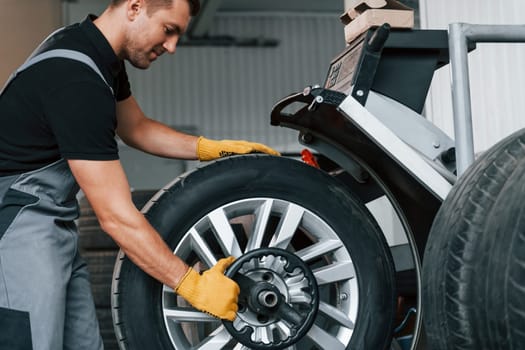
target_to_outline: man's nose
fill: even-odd
[[[168,53],[172,54],[175,52],[177,43],[179,39],[179,37],[178,36],[169,39],[164,42],[163,46],[166,50]]]

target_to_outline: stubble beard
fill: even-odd
[[[133,51],[129,50],[132,52],[129,52],[127,60],[135,67],[139,69],[147,69],[151,65],[151,61],[148,57],[148,54],[142,51]]]
[[[132,39],[128,38],[126,41],[126,59],[130,64],[139,69],[148,69],[152,62],[150,58],[151,51],[145,51],[141,49],[139,44]]]

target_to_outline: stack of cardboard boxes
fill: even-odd
[[[341,20],[345,26],[345,39],[347,43],[351,43],[355,39],[370,28],[381,26],[382,24],[387,23],[394,29],[412,29],[414,26],[414,10],[394,0],[366,0],[360,2],[341,16]]]

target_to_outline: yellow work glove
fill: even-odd
[[[236,258],[230,257],[219,260],[215,266],[201,274],[197,272],[190,267],[174,291],[182,297],[198,310],[203,311],[215,317],[232,321],[235,319],[238,308],[237,301],[240,290],[239,286],[235,282],[224,275],[224,271]]]
[[[272,155],[280,155],[280,153],[269,147],[263,144],[239,140],[211,140],[202,136],[198,138],[197,149],[197,153],[199,160],[206,161],[237,154],[245,154],[257,152],[266,153]]]

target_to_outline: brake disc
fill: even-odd
[[[234,338],[247,347],[260,350],[272,349],[276,350],[288,347],[300,340],[309,330],[314,323],[319,304],[319,295],[316,280],[308,266],[299,258],[291,252],[277,248],[260,248],[252,251],[238,258],[229,268],[226,275],[236,281],[240,287],[238,316],[233,322],[223,321],[225,327]]]

